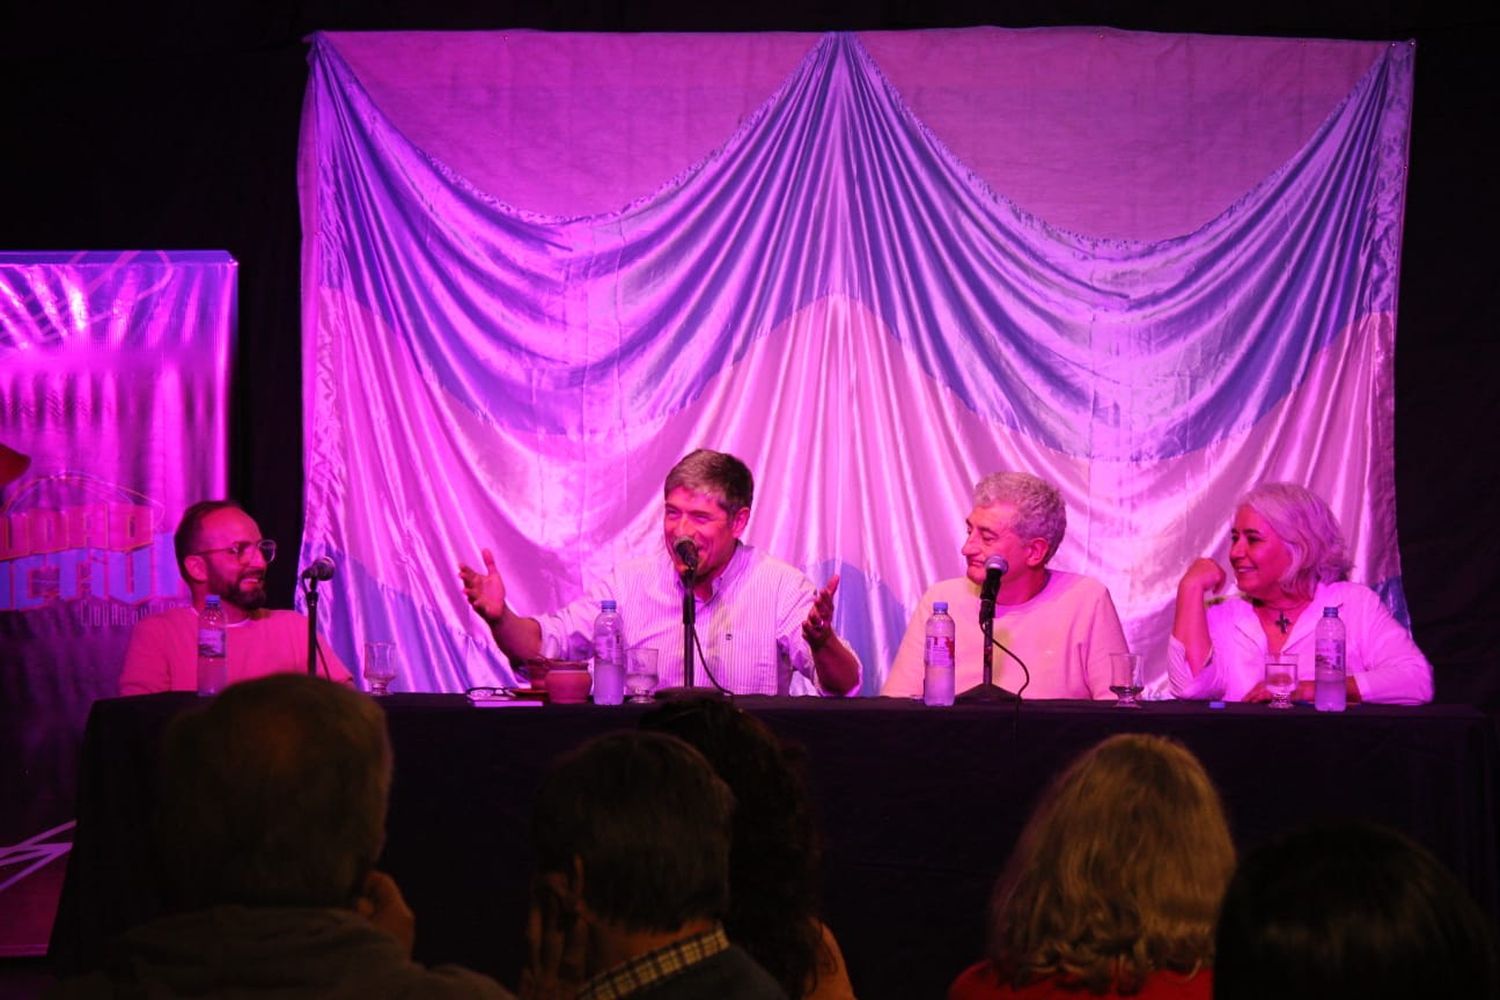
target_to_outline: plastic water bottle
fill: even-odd
[[[1318,711],[1343,712],[1346,707],[1346,629],[1335,607],[1326,607],[1316,629],[1315,636],[1315,706]]]
[[[227,634],[224,614],[219,596],[211,595],[206,598],[204,607],[199,614],[197,675],[197,692],[199,696],[208,697],[219,693],[228,685],[227,654]]]
[[[620,705],[623,700],[625,674],[622,623],[615,600],[608,599],[601,601],[601,610],[594,623],[594,662],[593,699],[595,704],[606,705]]]
[[[947,602],[934,602],[932,615],[928,618],[925,628],[923,701],[930,706],[952,706],[955,698],[955,661],[954,656],[956,628],[954,621],[947,613],[948,607]]]

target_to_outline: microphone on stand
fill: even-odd
[[[335,574],[336,566],[331,558],[322,555],[301,572],[300,578],[306,585],[306,596],[308,616],[308,633],[307,675],[318,676],[317,663],[318,648],[317,641],[318,602],[319,597],[317,586],[318,582],[331,580]]]
[[[995,615],[995,606],[1002,576],[1009,571],[1008,561],[1002,556],[997,554],[989,557],[985,564],[985,577],[981,588],[980,623],[992,622]]]
[[[694,656],[696,640],[694,585],[699,564],[699,554],[696,544],[689,538],[683,537],[673,543],[672,549],[684,567],[681,573],[683,588],[683,686],[658,690],[655,697],[660,700],[673,700],[692,697],[717,696],[716,688],[696,688],[694,674]]]
[[[993,682],[993,626],[996,610],[996,602],[1003,575],[1009,571],[1008,561],[1003,556],[996,554],[986,559],[984,580],[981,586],[979,620],[983,645],[983,670],[981,683],[959,694],[954,701],[961,703],[980,703],[1013,702],[1020,700],[1017,695],[1000,687]]]
[[[699,562],[699,555],[695,543],[689,538],[680,538],[674,545],[674,552],[685,567],[684,576],[684,582],[689,584],[696,573]]]
[[[318,558],[302,572],[301,579],[308,581],[329,581],[335,576],[336,566],[331,558],[324,556]]]

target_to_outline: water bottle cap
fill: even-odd
[[[1323,610],[1323,616],[1326,618],[1330,617],[1334,618],[1338,617],[1338,607],[1325,607]]]
[[[221,605],[221,598],[217,595],[208,595],[205,600],[205,608],[218,609]]]
[[[601,610],[608,611],[614,611],[617,607],[617,602],[613,599],[606,599],[601,601]]]
[[[943,601],[934,601],[933,608],[934,613],[946,613],[948,610],[948,603]]]

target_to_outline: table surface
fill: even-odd
[[[1398,707],[1358,705],[1339,715],[1238,704],[1215,710],[1200,703],[1156,702],[1130,712],[1107,702],[1051,702],[935,709],[896,699],[828,700],[745,697],[736,701],[804,751],[824,838],[824,912],[845,953],[857,993],[863,998],[941,996],[950,978],[981,954],[984,916],[991,885],[1035,800],[1053,774],[1076,754],[1114,732],[1147,731],[1175,736],[1197,753],[1222,791],[1236,841],[1242,851],[1309,820],[1361,817],[1402,829],[1435,851],[1492,915],[1498,912],[1495,721],[1469,706]],[[476,709],[456,695],[395,695],[384,700],[397,761],[382,868],[394,874],[418,917],[417,958],[429,962],[458,962],[514,984],[522,957],[521,937],[530,871],[529,807],[548,760],[597,732],[634,727],[645,706],[558,706]],[[110,935],[160,912],[159,880],[148,840],[157,740],[169,717],[197,702],[191,695],[167,694],[97,702],[86,735],[75,844],[52,942],[52,958],[64,972],[96,967]]]

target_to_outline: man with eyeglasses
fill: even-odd
[[[460,564],[465,596],[488,626],[499,648],[515,662],[539,656],[591,657],[592,624],[603,598],[617,600],[627,646],[658,648],[660,686],[682,686],[683,542],[689,542],[698,562],[694,582],[696,632],[702,657],[695,656],[695,687],[718,686],[735,694],[848,694],[858,686],[862,669],[856,655],[831,629],[838,576],[819,590],[801,571],[741,541],[754,493],[750,470],[733,455],[701,449],[683,458],[668,474],[664,484],[663,551],[619,565],[578,600],[556,612],[535,617],[520,616],[506,605],[506,585],[489,549],[483,549],[484,571]]]
[[[307,620],[295,611],[266,609],[265,570],[276,554],[276,542],[262,537],[257,523],[235,503],[222,500],[196,502],[184,513],[173,539],[180,573],[189,588],[192,604],[142,619],[134,628],[127,648],[119,685],[121,696],[197,688],[197,619],[209,596],[220,597],[228,633],[226,656],[229,682],[278,673],[301,673],[307,670]],[[318,641],[318,675],[342,683],[352,683],[351,675],[322,637]]]

